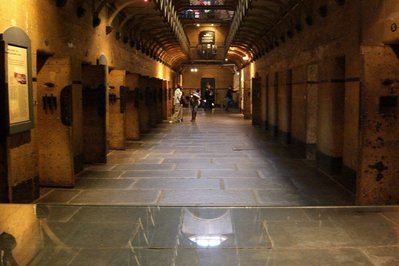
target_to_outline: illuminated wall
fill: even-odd
[[[201,78],[215,78],[216,100],[216,104],[222,104],[228,86],[233,86],[234,82],[234,77],[235,73],[232,66],[221,67],[223,66],[211,66],[193,65],[185,68],[182,75],[183,81],[183,88],[187,90],[193,90],[201,87]],[[192,72],[191,69],[197,69],[197,72]]]
[[[105,56],[109,67],[160,79],[172,82],[174,73],[169,67],[154,60],[127,44],[116,38],[115,31],[107,35],[105,29],[108,13],[105,7],[99,15],[102,23],[96,27],[92,27],[92,1],[80,1],[81,6],[86,9],[86,14],[79,18],[76,13],[76,1],[65,1],[66,5],[62,7],[56,7],[56,1],[48,1],[15,0],[11,1],[0,1],[0,33],[13,26],[18,27],[27,33],[32,43],[32,66],[34,102],[37,103],[37,54],[42,55],[67,58],[71,59],[72,80],[76,83],[81,82],[82,64],[96,64],[98,59],[101,55]],[[33,129],[30,133],[21,140],[13,141],[14,145],[6,150],[9,164],[7,185],[12,187],[20,185],[24,187],[38,184],[38,155],[37,130]],[[36,103],[34,112],[36,113]]]

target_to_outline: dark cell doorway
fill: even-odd
[[[83,90],[82,94],[83,132],[83,155],[85,163],[106,163],[108,150],[106,136],[106,97],[108,96],[107,91],[107,66],[103,65],[82,65],[82,82]]]

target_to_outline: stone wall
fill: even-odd
[[[310,159],[316,159],[321,170],[329,174],[335,175],[342,173],[344,169],[348,169],[342,183],[351,189],[355,191],[355,174],[358,170],[358,140],[359,136],[358,125],[359,118],[358,99],[355,95],[358,91],[361,74],[360,37],[360,22],[359,1],[346,1],[344,5],[340,5],[335,1],[313,1],[313,24],[309,25],[302,21],[302,30],[294,29],[294,34],[292,38],[287,37],[264,56],[255,62],[255,70],[264,80],[268,80],[268,84],[262,82],[262,90],[268,90],[262,94],[267,95],[267,104],[265,108],[264,123],[271,133],[285,142],[290,142],[296,145],[301,150],[304,157]],[[318,11],[321,5],[327,5],[327,16],[323,17]]]
[[[317,1],[313,2],[313,25],[305,25],[301,32],[296,32],[293,37],[270,51],[256,62],[256,71],[262,76],[268,77],[268,85],[264,84],[263,90],[268,97],[264,122],[273,134],[282,133],[287,127],[283,118],[287,116],[286,109],[286,94],[284,73],[292,68],[292,93],[290,130],[292,143],[302,149],[304,157],[317,160],[319,168],[356,193],[358,204],[397,204],[399,200],[398,134],[399,130],[398,114],[399,62],[398,52],[399,34],[397,27],[399,23],[399,3],[393,0],[365,1],[344,1],[344,5],[339,5],[337,1]],[[327,17],[320,16],[317,11],[321,5],[327,6]]]
[[[101,22],[99,26],[93,28],[92,1],[79,1],[86,12],[82,17],[78,17],[76,11],[78,1],[66,1],[66,5],[62,7],[56,7],[56,1],[44,1],[16,0],[16,1],[0,1],[0,33],[11,27],[17,27],[23,30],[30,38],[32,47],[32,70],[34,101],[35,128],[26,133],[9,136],[5,136],[1,139],[0,174],[0,189],[1,193],[0,198],[2,202],[29,202],[38,197],[39,193],[38,186],[42,173],[50,173],[52,168],[67,167],[68,176],[69,180],[57,181],[50,178],[43,184],[52,185],[73,186],[73,172],[81,171],[83,159],[82,104],[80,100],[82,96],[82,64],[91,65],[96,65],[101,57],[106,58],[107,64],[110,69],[119,69],[130,72],[167,81],[167,85],[173,80],[174,72],[167,66],[150,58],[130,45],[116,38],[116,33],[112,32],[107,36],[105,29],[108,13],[107,7],[103,9],[99,16]],[[66,149],[69,154],[57,151],[53,154],[63,154],[69,159],[63,164],[53,164],[42,156],[40,164],[39,154],[44,144],[42,132],[46,131],[46,127],[55,128],[54,124],[42,115],[38,122],[38,109],[41,108],[42,94],[38,98],[38,93],[44,90],[43,83],[47,82],[48,77],[39,75],[39,71],[46,62],[53,58],[63,58],[70,61],[66,70],[57,69],[53,70],[54,76],[60,76],[60,71],[68,72],[69,78],[66,85],[72,85],[72,108],[74,117],[71,127],[64,132]],[[58,119],[59,115],[54,113],[54,122]]]
[[[362,45],[361,49],[363,77],[360,96],[361,121],[359,126],[361,130],[360,134],[359,175],[358,182],[359,192],[357,197],[360,204],[397,204],[399,200],[399,160],[399,142],[398,138],[399,126],[398,116],[399,74],[399,61],[397,47],[399,43],[399,33],[395,27],[399,22],[398,10],[399,5],[397,1],[389,0],[387,1],[373,1],[368,5],[362,2]]]

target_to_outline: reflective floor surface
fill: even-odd
[[[304,154],[290,146],[283,144],[269,133],[251,125],[251,121],[242,119],[241,114],[206,113],[201,112],[193,124],[186,115],[183,123],[174,124],[162,123],[153,128],[138,141],[128,141],[126,150],[110,150],[107,164],[88,166],[77,177],[75,188],[42,188],[40,197],[34,204],[20,205],[0,205],[0,265],[121,265],[160,266],[165,265],[202,266],[310,265],[399,265],[399,207],[345,207],[355,205],[354,194],[336,182],[334,177],[318,171],[314,161],[304,159]]]
[[[83,172],[78,175],[76,185],[73,189],[51,188],[42,188],[39,203],[108,204],[179,206],[253,206],[354,205],[354,197],[352,193],[336,183],[333,178],[317,170],[314,161],[304,159],[304,155],[293,149],[296,145],[283,145],[268,132],[252,126],[250,120],[244,120],[240,114],[219,112],[209,113],[200,112],[195,123],[189,121],[188,113],[185,109],[186,115],[183,123],[174,124],[162,123],[151,129],[150,133],[142,134],[141,141],[130,141],[125,150],[110,150],[107,164],[87,166]]]
[[[213,265],[217,266],[246,265],[251,266],[264,265],[399,265],[399,207],[288,207],[221,208],[217,207],[153,207],[50,205],[10,205],[0,205],[0,233],[1,265],[179,265]]]

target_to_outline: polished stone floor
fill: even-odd
[[[0,205],[0,265],[92,265],[183,266],[205,266],[316,265],[386,265],[399,265],[399,207],[211,207],[139,207],[108,205],[110,206],[96,206],[41,204],[34,205]]]
[[[75,188],[42,188],[40,198],[33,204],[20,205],[0,204],[0,265],[74,265],[201,266],[318,265],[399,265],[399,206],[364,207],[354,206],[354,195],[335,182],[333,177],[319,172],[312,161],[305,160],[288,145],[283,145],[237,113],[225,114],[217,112],[211,114],[199,113],[197,123],[190,123],[187,116],[182,124],[161,123],[138,141],[129,142],[126,150],[110,150],[107,164],[87,166],[78,176]]]
[[[42,188],[39,203],[97,204],[101,205],[122,204],[130,205],[185,206],[337,206],[354,204],[354,195],[336,183],[333,178],[326,175],[316,169],[313,161],[305,160],[289,146],[280,144],[276,139],[260,129],[252,126],[250,120],[244,120],[240,114],[219,112],[209,113],[200,112],[195,123],[190,122],[187,110],[184,122],[175,124],[163,123],[159,124],[148,133],[143,135],[141,141],[132,141],[127,144],[126,150],[110,150],[107,165],[88,165],[83,172],[78,175],[75,187],[71,189],[53,188]]]

